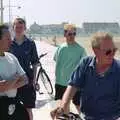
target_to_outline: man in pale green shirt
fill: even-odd
[[[64,93],[68,83],[68,81],[73,71],[79,62],[82,57],[86,56],[86,52],[84,48],[78,44],[75,40],[76,33],[76,29],[75,25],[71,24],[66,24],[64,27],[64,37],[66,38],[66,42],[64,43],[60,46],[58,48],[55,53],[54,58],[54,59],[56,63],[56,69],[55,74],[56,78],[55,85],[55,100],[62,99],[62,97]],[[79,109],[80,106],[80,102],[79,99],[80,101],[79,95],[80,97],[80,92],[78,91],[74,97],[73,100],[73,102],[76,106],[79,111],[80,107]]]

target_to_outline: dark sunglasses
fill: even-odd
[[[77,32],[70,32],[66,35],[70,36],[74,35],[75,37],[76,33]]]
[[[112,48],[114,49],[110,49],[104,50],[106,49],[102,49],[100,50],[104,51],[106,56],[113,54],[117,51],[117,48]]]

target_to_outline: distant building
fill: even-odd
[[[83,22],[83,27],[82,27],[84,32],[86,33],[84,34],[89,34],[93,33],[97,31],[104,31],[109,32],[115,34],[120,34],[120,28],[119,24],[115,22],[116,23],[112,22],[114,23],[110,22],[105,22],[107,23],[103,22],[97,22],[99,23],[90,22],[85,22],[84,24]]]
[[[120,34],[120,27],[118,23],[116,22],[111,23],[113,22],[85,22],[82,24],[82,28],[78,27],[77,28],[77,36],[88,36],[95,32],[100,31],[104,31],[112,33],[114,35],[119,36]],[[28,34],[34,37],[35,36],[41,36],[39,37],[44,36],[63,36],[64,32],[64,24],[68,23],[66,22],[64,22],[60,24],[52,24],[44,25],[40,25],[35,22],[34,22],[27,31]]]

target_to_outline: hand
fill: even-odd
[[[17,74],[15,74],[13,78],[15,80],[19,80],[20,78],[21,77]]]
[[[7,82],[6,80],[2,80],[1,82],[0,80],[0,92],[4,92],[6,90],[6,86]]]
[[[57,108],[51,111],[50,114],[53,120],[54,120],[60,116],[64,114],[64,112],[63,108],[59,107],[57,107]]]
[[[7,81],[5,85],[6,85],[6,89],[7,91],[14,88],[17,83],[19,82],[20,76],[17,74],[15,74],[12,79],[12,80]]]
[[[4,80],[1,80],[0,82],[0,86],[5,85],[5,83],[8,81]]]
[[[12,88],[13,81],[2,80],[1,82],[0,80],[0,89],[1,87],[0,91],[2,92],[7,91],[11,88]]]
[[[7,84],[7,80],[1,80],[0,83],[0,87],[2,87],[6,85]]]

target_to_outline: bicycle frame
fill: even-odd
[[[39,78],[40,78],[48,94],[52,94],[53,93],[53,89],[52,84],[48,75],[45,70],[42,66],[41,61],[40,63],[40,59],[46,55],[48,54],[46,53],[41,55],[40,54],[39,61],[38,67],[39,65],[39,67],[36,79],[37,85],[39,85],[40,86],[38,82]],[[36,91],[39,91],[40,87],[36,89],[38,90]],[[43,94],[41,92],[38,93]]]
[[[42,60],[40,59],[48,54],[46,53],[43,54],[42,53],[39,57],[39,61],[38,66],[39,68],[37,76],[38,77],[39,77],[38,74],[39,76],[40,72],[42,72],[46,70],[43,68],[40,60]],[[37,78],[37,82],[38,82],[38,78]]]
[[[41,63],[39,63],[38,75],[39,74],[41,74],[39,73],[45,71],[44,68],[43,68]]]

